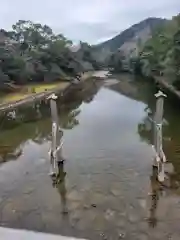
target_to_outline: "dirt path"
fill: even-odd
[[[63,85],[63,88],[61,84],[60,86],[45,92],[33,94],[22,99],[12,102],[4,103],[0,104],[0,112],[3,111],[9,111],[21,105],[34,102],[46,98],[53,93],[61,93],[62,91],[62,94],[69,89],[72,84],[68,83],[67,83]]]

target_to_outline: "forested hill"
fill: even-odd
[[[143,42],[141,37],[137,36],[133,44],[130,45],[130,41],[128,41],[120,47],[111,53],[107,59],[107,65],[111,70],[116,72],[129,71],[136,74],[140,74],[149,78],[153,78],[159,76],[163,77],[163,81],[167,83],[172,86],[173,85],[176,89],[180,90],[180,14],[178,15],[171,18],[173,19],[167,20],[146,20],[144,22],[146,26],[149,21],[151,22],[151,35]],[[120,38],[123,34],[118,36],[112,40],[103,44],[105,46],[114,42],[114,39]],[[127,51],[128,47],[128,43],[131,48]],[[139,26],[144,26],[141,22]],[[156,21],[160,23],[155,25]],[[136,24],[136,28],[133,27],[131,28],[138,29]],[[116,45],[113,45],[114,50]]]
[[[59,79],[66,79],[66,77],[75,77],[80,73],[85,71],[97,69],[98,65],[91,46],[86,43],[80,42],[78,51],[74,51],[72,47],[72,41],[68,39],[62,34],[55,34],[49,26],[38,23],[34,23],[30,21],[19,20],[16,24],[13,25],[11,31],[7,31],[4,29],[0,29],[0,90],[2,90],[6,83],[12,82],[15,84],[26,84],[33,81],[39,82],[46,81],[53,81]]]
[[[127,42],[131,42],[135,37],[139,37],[143,40],[141,41],[146,41],[151,34],[153,30],[159,26],[161,26],[167,21],[166,19],[156,18],[148,18],[136,24],[125,30],[118,35],[109,40],[102,43],[96,46],[96,49],[100,50],[103,49],[107,49],[112,52],[113,52],[122,47],[122,45],[126,43]]]
[[[175,16],[163,26],[153,32],[152,36],[141,48],[138,56],[142,71],[143,75],[149,76],[155,73],[157,74],[164,75],[163,79],[168,79],[168,82],[174,85],[180,90],[180,14]]]

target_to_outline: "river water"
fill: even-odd
[[[23,107],[19,109],[12,115],[1,115],[0,126],[0,225],[6,227],[19,228],[85,238],[90,239],[126,239],[130,240],[163,239],[179,239],[180,235],[179,223],[180,219],[180,130],[179,125],[180,113],[172,101],[166,100],[164,118],[164,149],[169,162],[173,163],[174,171],[167,178],[165,186],[158,184],[152,169],[153,158],[152,143],[152,124],[149,119],[154,109],[154,98],[155,88],[141,80],[134,80],[128,75],[121,75],[105,80],[87,81],[83,83],[83,88],[77,91],[64,103],[58,102],[59,122],[64,133],[62,155],[64,162],[64,168],[61,168],[61,180],[55,186],[48,174],[50,165],[48,156],[51,140],[51,122],[49,104],[44,102]]]

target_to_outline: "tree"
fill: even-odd
[[[140,62],[142,63],[142,70],[143,74],[147,76],[151,76],[155,74],[162,75],[162,74],[166,75],[169,82],[174,83],[176,87],[180,84],[178,83],[180,76],[180,39],[180,14],[179,16],[174,17],[164,25],[158,29],[154,31],[151,38],[147,41],[142,49],[141,53],[139,55]]]
[[[122,64],[123,56],[121,52],[119,51],[114,53],[113,53],[109,56],[107,60],[107,64],[108,68],[113,69],[113,71],[117,72],[121,72],[122,70]]]
[[[0,43],[0,68],[2,79],[8,78],[8,79],[16,84],[25,84],[31,81],[53,81],[58,79],[65,78],[68,76],[74,77],[87,70],[99,69],[100,65],[96,58],[94,49],[89,44],[81,42],[79,50],[75,52],[72,51],[72,41],[68,39],[62,34],[55,34],[49,26],[38,23],[33,23],[32,21],[20,20],[13,25],[11,31],[1,30],[2,37]]]

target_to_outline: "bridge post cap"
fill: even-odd
[[[157,98],[162,97],[167,97],[167,95],[163,93],[163,92],[159,90],[158,93],[155,94],[156,99]]]
[[[57,100],[58,96],[57,95],[53,93],[52,95],[51,93],[51,95],[46,98],[48,99]]]

